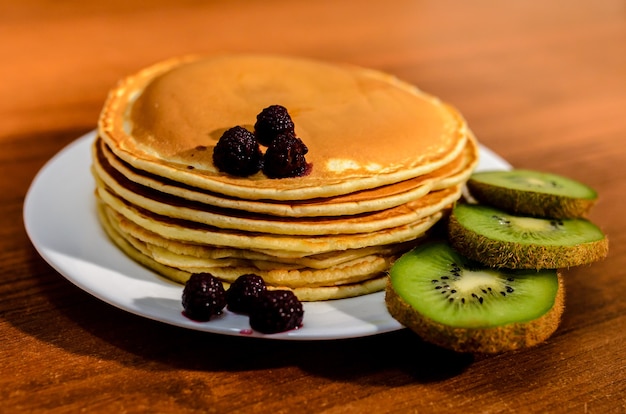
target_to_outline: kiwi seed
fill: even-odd
[[[484,205],[458,204],[453,209],[448,225],[448,234],[451,245],[461,253],[472,259],[493,267],[504,267],[514,269],[549,269],[564,268],[591,263],[605,258],[608,253],[608,238],[596,225],[585,219],[554,219],[527,217],[515,215]]]
[[[426,341],[460,352],[485,353],[496,353],[534,346],[546,340],[557,329],[563,309],[564,289],[560,274],[555,270],[497,270],[472,261],[461,255],[445,242],[432,242],[420,246],[402,256],[392,266],[385,299],[390,314],[401,323],[415,332]]]
[[[586,216],[595,203],[598,197],[596,191],[584,184],[572,179],[555,174],[521,169],[508,170],[486,171],[475,173],[471,176],[467,183],[468,190],[473,197],[480,202],[517,214],[556,218],[574,218]]]

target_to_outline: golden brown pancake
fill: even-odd
[[[93,150],[94,166],[100,176],[120,174],[126,179],[140,185],[180,198],[222,208],[288,217],[346,216],[392,208],[422,197],[432,190],[443,189],[464,183],[478,163],[478,149],[475,141],[472,137],[461,155],[448,164],[430,173],[411,179],[375,188],[332,197],[307,200],[280,201],[270,200],[247,200],[218,194],[180,184],[136,169],[115,156],[100,139],[96,140]]]
[[[110,93],[100,116],[98,136],[92,147],[92,171],[95,178],[99,219],[110,238],[130,257],[169,279],[184,283],[192,273],[209,272],[228,285],[242,274],[259,274],[271,288],[291,288],[301,300],[324,300],[365,294],[385,288],[385,273],[393,261],[423,238],[461,196],[462,187],[478,163],[478,144],[461,115],[451,106],[390,75],[368,69],[295,58],[260,55],[231,55],[172,59],[150,67],[121,81]],[[225,130],[238,125],[253,131],[256,116],[262,109],[275,104],[286,106],[295,124],[296,133],[308,148],[309,172],[301,177],[270,179],[260,172],[248,177],[236,177],[218,170],[212,163],[213,148]]]
[[[337,284],[332,284],[321,286],[302,286],[296,287],[284,285],[271,285],[267,287],[270,289],[288,289],[293,291],[300,300],[305,301],[318,301],[347,298],[363,295],[383,290],[386,283],[387,277],[384,272],[380,272],[367,279],[353,283]],[[104,229],[117,246],[126,254],[134,260],[161,275],[173,281],[184,284],[193,273],[163,264],[156,261],[138,250],[116,231],[115,227],[108,219],[105,210],[99,203],[98,214]],[[229,284],[226,280],[224,284],[227,289]]]
[[[311,235],[348,234],[372,232],[408,224],[435,213],[456,202],[461,197],[461,186],[456,186],[432,192],[415,200],[393,208],[350,216],[294,217],[287,218],[265,215],[252,214],[243,211],[223,209],[200,203],[196,203],[167,194],[136,185],[119,175],[112,176],[100,170],[95,175],[97,180],[103,180],[99,185],[127,202],[152,213],[162,216],[191,221],[223,229],[244,229],[250,232],[290,235]]]
[[[448,105],[408,84],[381,72],[345,65],[337,65],[303,59],[258,55],[230,55],[202,59],[198,58],[174,59],[153,66],[125,79],[110,94],[99,121],[99,133],[115,154],[136,168],[189,185],[227,195],[248,199],[296,200],[337,195],[399,182],[432,172],[454,160],[465,149],[468,132],[466,124],[458,112]],[[313,166],[309,175],[297,178],[269,179],[260,173],[245,179],[218,172],[212,162],[212,150],[223,131],[236,125],[252,126],[262,108],[278,103],[289,110],[296,126],[296,132],[309,149],[306,160]]]
[[[260,263],[272,263],[273,267],[295,268],[306,267],[316,269],[322,269],[334,266],[369,255],[380,255],[391,256],[406,251],[414,246],[414,242],[410,242],[328,252],[326,253],[306,255],[283,251],[260,251],[220,246],[188,243],[163,237],[129,221],[122,216],[115,214],[111,209],[106,208],[110,222],[114,223],[118,232],[135,245],[130,239],[135,240],[149,251],[149,255],[155,258],[160,257],[164,258],[163,263],[170,261],[168,257],[181,256],[192,258],[197,258],[207,261],[213,261],[224,267],[224,260],[240,263],[242,261]]]
[[[420,237],[436,223],[444,215],[442,210],[409,224],[369,233],[345,234],[312,236],[312,235],[299,236],[274,234],[221,229],[195,222],[157,215],[126,202],[102,187],[97,187],[96,194],[102,202],[134,224],[167,238],[192,243],[213,245],[263,251],[288,251],[306,255],[404,242]]]

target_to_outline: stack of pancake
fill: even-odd
[[[461,195],[461,189],[478,162],[477,145],[461,115],[450,106],[389,75],[362,68],[287,57],[256,55],[228,55],[224,56],[178,58],[159,63],[121,81],[109,95],[100,118],[98,136],[93,145],[93,164],[100,221],[112,240],[128,255],[167,278],[184,283],[192,273],[209,272],[228,284],[242,274],[261,275],[269,286],[292,289],[301,300],[310,301],[357,296],[384,289],[387,270],[397,257],[418,243]],[[237,177],[218,171],[212,163],[212,150],[224,131],[239,124],[253,132],[257,113],[271,105],[286,106],[295,124],[295,133],[309,149],[306,158],[311,168],[305,177],[270,179],[260,172],[248,177]]]

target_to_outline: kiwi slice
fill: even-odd
[[[467,182],[468,191],[477,201],[517,214],[556,218],[573,218],[586,216],[595,203],[598,197],[596,191],[584,184],[574,180],[554,174],[528,170],[516,169],[508,171],[487,171],[474,173]]]
[[[453,208],[448,225],[448,234],[451,245],[461,253],[472,259],[493,267],[502,267],[520,269],[563,268],[591,263],[603,259],[608,253],[608,240],[605,234],[594,224],[584,218],[570,219],[550,219],[513,215],[489,206],[477,204],[458,204]]]
[[[391,268],[385,299],[390,314],[401,323],[414,331],[425,340],[458,352],[485,353],[496,353],[534,346],[546,340],[558,327],[564,304],[564,290],[560,274],[555,270],[516,270],[494,269],[470,260],[456,251],[445,241],[437,241],[419,246],[399,258]]]

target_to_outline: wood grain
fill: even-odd
[[[291,2],[284,0],[248,1],[63,1],[28,0],[0,3],[0,260],[0,412],[295,412],[520,412],[626,413],[626,216],[623,212],[626,190],[626,4],[620,0],[525,1],[342,1]],[[481,142],[517,166],[547,170],[579,179],[596,188],[602,197],[591,218],[609,234],[612,249],[605,262],[566,270],[566,310],[560,328],[548,342],[533,349],[489,357],[461,356],[427,344],[408,331],[350,340],[294,343],[226,337],[184,330],[136,317],[99,301],[70,284],[41,259],[28,240],[22,222],[22,203],[32,178],[50,157],[82,134],[93,129],[105,94],[120,77],[164,58],[182,54],[245,51],[281,53],[363,65],[390,72],[458,106]]]

